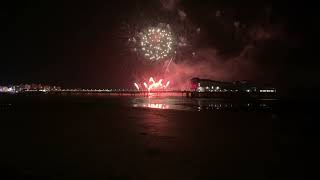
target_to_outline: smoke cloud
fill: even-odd
[[[187,89],[190,87],[190,79],[196,77],[221,81],[234,81],[245,80],[257,83],[261,82],[266,83],[271,83],[277,76],[279,69],[275,68],[274,65],[275,61],[270,58],[270,51],[273,53],[272,58],[277,55],[280,60],[282,52],[281,43],[277,44],[277,42],[281,42],[283,35],[280,28],[271,28],[253,27],[247,31],[248,36],[247,43],[244,44],[239,52],[230,56],[222,53],[220,49],[212,47],[198,48],[190,55],[180,61],[173,61],[165,74],[166,77],[172,81],[172,85],[176,88]],[[274,49],[278,49],[279,53],[275,55]],[[269,47],[273,47],[273,49]]]
[[[172,84],[175,88],[184,89],[188,89],[190,80],[191,78],[196,77],[215,80],[223,81],[227,81],[240,80],[247,79],[254,74],[256,75],[255,69],[256,65],[252,60],[248,59],[244,59],[244,55],[248,53],[252,50],[250,46],[244,50],[244,52],[238,57],[232,58],[227,60],[223,60],[217,53],[215,49],[200,49],[194,58],[180,62],[172,62],[168,70],[165,75],[168,80],[169,78],[172,82]]]
[[[164,8],[168,10],[174,10],[179,2],[181,1],[179,0],[160,0],[161,3]]]

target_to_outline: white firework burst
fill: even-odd
[[[150,27],[145,29],[140,33],[139,34],[140,42],[139,47],[140,51],[144,57],[144,58],[148,59],[152,61],[156,61],[167,58],[173,53],[174,45],[174,40],[172,32],[167,28],[155,27]]]

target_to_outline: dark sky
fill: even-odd
[[[261,73],[254,78],[244,76],[240,78],[252,79],[256,81],[279,84],[289,87],[300,86],[314,86],[319,84],[318,57],[316,48],[313,40],[317,34],[315,27],[318,20],[316,14],[316,6],[305,1],[291,1],[233,0],[201,1],[197,0],[163,1],[158,0],[106,1],[57,1],[12,1],[1,5],[1,22],[3,26],[1,31],[1,47],[0,84],[36,83],[55,84],[67,87],[128,87],[145,64],[138,60],[135,54],[128,51],[124,40],[126,31],[122,29],[125,23],[133,26],[132,27],[151,22],[168,21],[180,10],[184,11],[187,15],[188,20],[193,26],[201,28],[201,35],[194,47],[201,52],[209,49],[218,51],[220,58],[231,59],[239,56],[249,45],[254,47],[254,60],[250,61],[254,66],[255,70]],[[234,24],[238,20],[243,28],[234,34]],[[232,70],[237,71],[238,64],[233,64]],[[174,7],[169,7],[171,2],[176,3]],[[222,14],[217,18],[217,12]],[[220,68],[226,68],[222,64]],[[255,76],[254,72],[249,76]],[[240,62],[239,68],[243,67]],[[231,78],[236,80],[236,76]]]

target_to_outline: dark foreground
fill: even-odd
[[[133,100],[125,98],[87,97],[36,97],[1,97],[0,110],[1,115],[0,138],[1,142],[0,155],[1,176],[7,179],[113,179],[117,180],[146,179],[229,179],[238,178],[267,179],[299,177],[305,177],[311,175],[313,171],[317,169],[312,163],[316,133],[313,124],[316,118],[308,112],[302,110],[291,103],[278,103],[270,109],[265,110],[249,109],[215,108],[197,111],[187,110],[142,108]],[[162,106],[152,105],[156,108]]]

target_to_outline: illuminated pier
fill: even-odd
[[[58,90],[45,91],[37,90],[31,90],[20,92],[18,93],[25,93],[58,94],[68,94],[72,95],[72,94],[76,95],[87,94],[101,94],[111,96],[134,96],[153,97],[151,96],[162,97],[175,96],[179,97],[198,98],[234,98],[238,97],[251,98],[273,98],[277,96],[277,93],[273,91],[259,91],[255,92],[249,91],[223,91],[225,90],[217,91],[213,91],[201,92],[189,90],[154,90],[150,91],[144,90],[119,89],[118,89],[62,89]]]
[[[191,91],[173,90],[156,90],[150,91],[144,90],[140,90],[120,89],[80,89],[82,90],[76,89],[60,89],[62,90],[54,91],[50,91],[50,93],[99,93],[112,96],[147,96],[145,97],[152,96],[180,96],[191,97]]]

